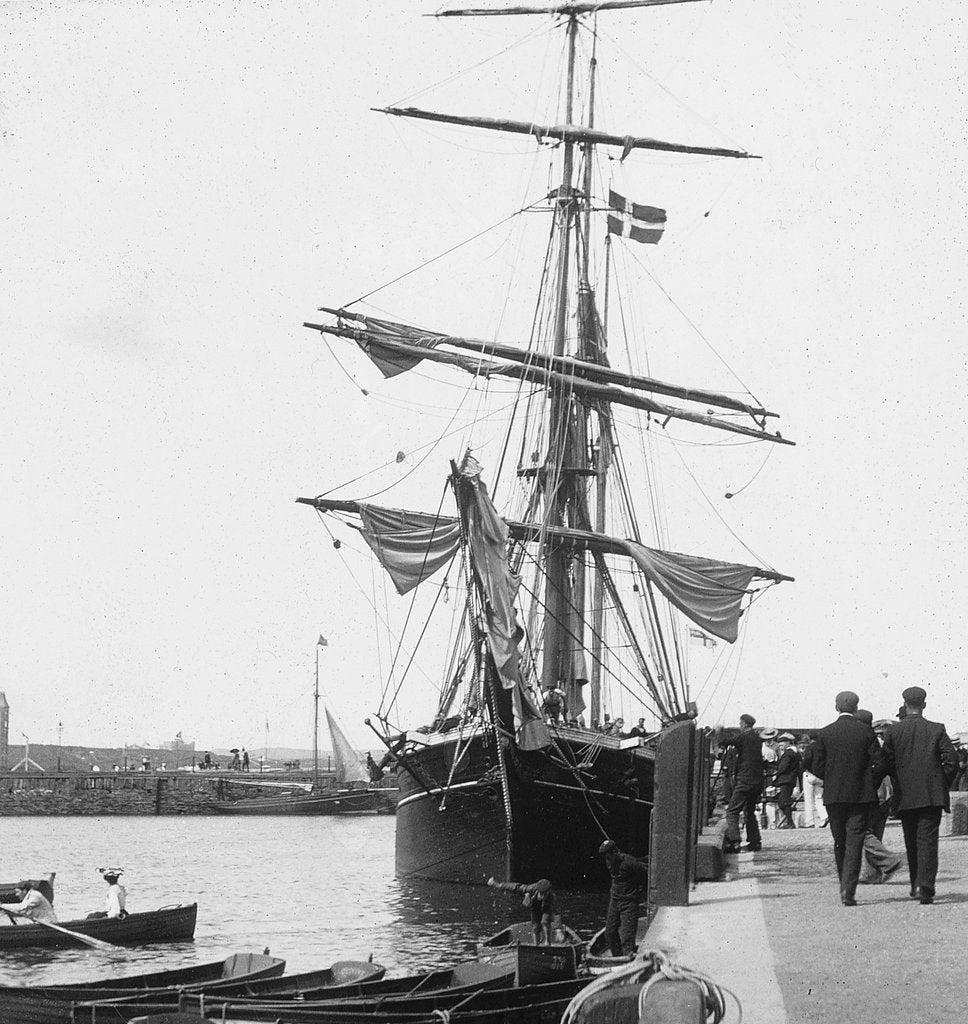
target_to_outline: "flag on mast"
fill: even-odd
[[[328,646],[328,642],[326,638],[322,634],[321,633],[318,640],[318,646],[323,647]]]
[[[609,189],[608,206],[621,217],[609,212],[608,219],[608,232],[639,242],[655,244],[661,239],[666,223],[666,210],[635,203]]]

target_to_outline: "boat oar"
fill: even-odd
[[[103,951],[111,951],[121,948],[113,944],[66,928],[50,922],[28,919],[33,924],[45,927],[66,935],[74,940],[91,948]],[[12,924],[16,924],[15,914],[3,907],[4,912],[10,919]]]

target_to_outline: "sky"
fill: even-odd
[[[311,745],[314,681],[356,745],[374,745],[362,719],[377,709],[391,654],[379,649],[377,618],[402,614],[373,584],[352,535],[338,553],[314,512],[293,503],[364,476],[367,495],[396,482],[432,506],[466,435],[431,448],[452,423],[441,410],[454,385],[423,378],[386,383],[350,349],[330,350],[301,322],[378,289],[368,310],[486,338],[507,324],[501,289],[534,273],[523,234],[484,232],[551,187],[537,143],[388,118],[369,109],[392,104],[538,120],[561,46],[548,18],[433,20],[422,3],[102,3],[0,4],[0,387],[1,687],[11,706],[10,739],[69,744],[160,743],[179,732],[205,746]],[[835,692],[853,688],[878,717],[892,715],[907,684],[927,687],[929,716],[968,730],[965,420],[966,77],[958,46],[966,31],[962,5],[944,0],[931,5],[726,0],[600,15],[603,108],[614,131],[743,148],[765,159],[728,163],[637,153],[611,171],[631,198],[670,209],[667,237],[645,255],[655,374],[709,388],[745,385],[775,411],[796,448],[696,450],[667,478],[667,495],[689,506],[675,521],[677,549],[732,557],[735,533],[770,565],[796,578],[756,603],[728,671],[713,678],[697,652],[694,683],[704,722],[733,721],[745,710],[764,722],[817,726],[832,718]],[[396,707],[401,722],[429,720],[436,690],[429,674]],[[463,270],[443,259],[401,276],[480,232]],[[473,437],[489,455],[494,438]]]

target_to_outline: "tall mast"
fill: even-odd
[[[550,526],[564,525],[570,486],[569,471],[572,467],[570,436],[572,399],[559,387],[552,391],[550,410],[549,446],[545,469],[546,507],[546,524]],[[561,675],[560,654],[566,632],[565,625],[571,621],[567,590],[568,560],[566,552],[552,542],[549,546],[546,563],[545,614],[542,678],[542,687],[547,690],[556,686]],[[558,191],[556,212],[558,220],[559,260],[556,300],[557,304],[553,351],[555,356],[564,356],[566,349],[566,338],[571,227],[575,209],[575,199],[572,183],[574,159],[574,142],[567,138],[564,143],[562,181]],[[568,52],[565,119],[567,125],[573,122],[575,54],[578,23],[576,15],[570,15],[568,25]]]
[[[315,649],[315,677],[314,700],[314,723],[313,746],[314,781],[314,792],[318,792],[319,786],[319,756],[318,743],[319,721],[319,656],[320,644],[317,642]]]

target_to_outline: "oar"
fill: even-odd
[[[31,923],[45,927],[61,933],[91,948],[103,951],[113,951],[120,947],[105,941],[73,931],[59,925],[49,922],[29,919]],[[17,924],[14,913],[3,907],[4,914],[5,912],[13,924]]]

